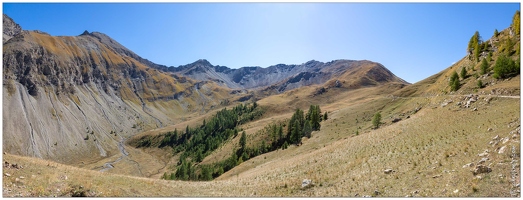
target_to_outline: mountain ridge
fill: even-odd
[[[52,36],[41,31],[25,31],[11,19],[4,15],[4,35],[8,36],[3,44],[3,85],[4,151],[12,154],[27,155],[76,165],[80,162],[77,158],[91,162],[117,155],[122,144],[130,137],[140,132],[179,123],[197,115],[234,103],[256,100],[270,95],[277,94],[307,86],[323,87],[326,92],[330,86],[346,90],[375,86],[389,82],[408,84],[393,74],[381,64],[369,61],[338,60],[325,63],[313,60],[297,65],[276,64],[266,68],[258,67],[244,67],[237,69],[212,64],[204,59],[176,68],[159,65],[139,56],[104,33],[86,31],[76,36]]]

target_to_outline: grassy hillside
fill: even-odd
[[[463,96],[446,96],[433,98],[420,97],[404,99],[379,98],[371,102],[385,101],[398,106],[383,113],[386,125],[376,130],[363,131],[358,136],[348,130],[353,127],[346,122],[353,121],[354,107],[332,111],[331,118],[322,124],[324,128],[318,132],[313,132],[313,137],[304,141],[303,145],[273,152],[262,155],[245,162],[222,176],[217,180],[209,182],[189,182],[139,178],[85,170],[37,159],[8,155],[3,156],[5,162],[21,164],[25,168],[16,170],[4,168],[4,173],[10,173],[9,177],[4,176],[4,196],[14,195],[18,191],[23,191],[24,195],[71,195],[71,192],[56,192],[57,190],[68,191],[80,185],[93,196],[355,196],[373,195],[382,196],[511,196],[515,186],[519,181],[519,144],[520,138],[519,99],[484,96],[474,104],[478,111],[457,107],[456,102],[463,101]],[[467,164],[479,162],[483,157],[489,157],[484,165],[491,167],[492,172],[474,176],[471,171],[475,167],[462,167]],[[389,122],[391,116],[400,115],[405,111],[413,110],[419,106],[423,109],[396,123]],[[312,179],[314,186],[308,189],[301,189],[302,179]],[[385,174],[384,170],[390,168],[396,172]],[[441,102],[447,102],[453,99],[453,103],[443,106]],[[488,151],[488,156],[477,155]],[[361,102],[366,105],[370,102]]]

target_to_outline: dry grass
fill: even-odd
[[[328,129],[313,133],[313,137],[301,146],[260,156],[243,164],[224,175],[221,179],[234,179],[237,173],[239,181],[256,180],[271,183],[275,188],[264,188],[259,190],[262,196],[340,196],[371,195],[376,190],[380,191],[380,196],[401,197],[408,195],[425,196],[509,196],[510,184],[507,177],[510,177],[510,155],[493,153],[487,163],[493,168],[494,172],[487,174],[480,180],[476,180],[468,168],[461,168],[465,164],[481,160],[477,155],[487,149],[493,152],[502,145],[492,147],[487,143],[496,135],[503,137],[513,137],[509,134],[516,126],[506,127],[511,122],[519,122],[519,105],[519,101],[511,99],[500,99],[490,105],[480,108],[481,110],[471,115],[471,109],[457,110],[445,108],[425,109],[405,120],[361,135],[340,140],[324,147],[318,147],[314,144],[321,143],[322,135],[337,135]],[[300,180],[310,177],[317,186],[304,191],[299,189]],[[506,145],[519,147],[519,134],[516,139],[511,139]],[[384,174],[383,170],[393,168],[396,172],[392,174]],[[260,162],[265,155],[269,161],[265,163]],[[241,173],[243,165],[251,165]],[[487,127],[493,127],[492,133],[487,131]],[[332,126],[333,120],[323,126]],[[470,184],[475,180],[477,185]],[[286,183],[288,188],[276,186],[284,186]],[[473,192],[473,186],[477,191]]]
[[[4,178],[4,187],[12,191],[8,193],[4,189],[4,196],[13,195],[13,191],[22,191],[31,196],[70,195],[66,192],[79,185],[95,196],[354,196],[373,195],[375,190],[379,191],[379,196],[391,197],[416,196],[510,196],[511,156],[508,150],[503,154],[496,153],[500,146],[515,147],[519,152],[519,134],[514,138],[509,134],[519,123],[519,99],[495,98],[488,104],[481,99],[475,105],[479,111],[459,108],[452,103],[444,107],[439,106],[442,101],[452,97],[456,103],[462,96],[442,96],[430,98],[420,97],[405,99],[380,98],[363,100],[343,109],[333,110],[329,120],[322,123],[322,131],[314,132],[312,138],[306,139],[300,147],[292,146],[285,150],[279,150],[256,157],[243,163],[214,181],[208,182],[188,182],[147,179],[81,169],[32,158],[4,155],[4,161],[23,164],[25,169],[17,170],[7,169],[3,172],[11,173],[11,177]],[[355,125],[347,123],[356,120],[352,117],[361,113],[368,113],[383,105],[387,105],[383,112],[386,125],[380,129],[363,131],[357,136],[349,130]],[[473,176],[469,168],[461,168],[465,164],[479,161],[478,154],[487,149],[491,152],[487,164],[493,168],[493,172],[481,175],[481,179]],[[423,109],[409,118],[393,124],[387,121],[388,117],[411,110],[415,106],[423,106]],[[132,152],[132,158],[141,163],[151,163],[155,160],[169,161],[146,156],[137,152]],[[301,180],[306,178],[312,179],[316,186],[304,190],[300,188]],[[509,138],[508,142],[493,146],[488,143],[497,135],[501,138]],[[246,130],[259,126],[272,119],[262,119],[247,125]],[[25,176],[22,180],[24,188],[19,188],[14,177]],[[126,168],[122,165],[115,165],[125,173],[132,168]],[[383,170],[389,168],[396,171],[391,174],[384,174]],[[63,175],[68,175],[68,180],[59,179]]]

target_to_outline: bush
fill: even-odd
[[[482,88],[483,86],[483,84],[481,80],[478,80],[477,83],[478,88]]]

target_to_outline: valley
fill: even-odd
[[[266,67],[244,67],[237,69],[212,64],[204,59],[178,67],[167,67],[142,58],[103,33],[86,31],[79,36],[52,36],[43,32],[24,30],[4,13],[3,70],[3,197],[331,197],[520,197],[520,163],[521,121],[519,32],[515,35],[511,26],[490,39],[476,43],[477,49],[481,43],[481,52],[469,54],[442,71],[418,82],[411,84],[396,76],[380,63],[366,60],[334,60],[326,63],[314,60],[294,65],[279,64]]]

